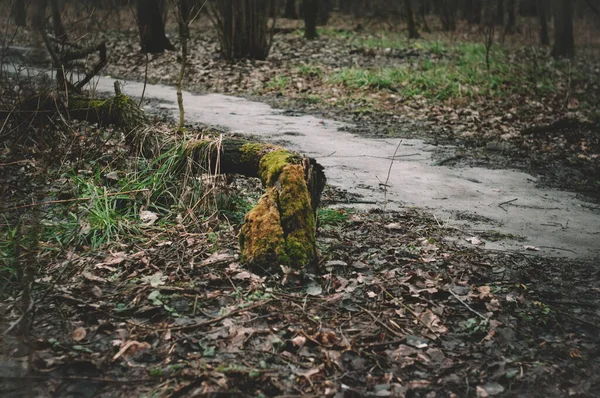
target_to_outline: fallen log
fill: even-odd
[[[316,212],[326,181],[322,166],[313,159],[278,146],[249,140],[238,137],[227,137],[219,140],[221,147],[215,150],[215,138],[190,139],[183,143],[187,155],[198,162],[210,162],[211,169],[226,173],[233,173],[260,178],[265,190],[257,205],[246,214],[239,238],[242,262],[257,271],[275,273],[281,270],[281,264],[299,271],[317,260],[316,239]],[[156,156],[175,145],[181,145],[181,139],[174,135],[166,135],[150,128],[148,119],[134,101],[122,94],[116,84],[116,95],[108,99],[89,99],[78,97],[70,98],[66,103],[65,111],[70,117],[102,125],[113,125],[123,130],[127,143],[146,156]],[[50,109],[56,109],[56,104],[53,100]],[[37,101],[38,106],[43,102]]]

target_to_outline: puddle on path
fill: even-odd
[[[196,95],[184,92],[184,103],[187,122],[198,122],[225,127],[233,132],[255,135],[269,142],[285,141],[288,147],[316,158],[324,166],[330,184],[362,195],[365,200],[378,202],[377,206],[382,207],[385,199],[381,184],[387,181],[387,209],[409,206],[427,209],[442,223],[461,228],[466,226],[456,218],[458,212],[481,220],[472,224],[471,230],[486,231],[490,230],[525,237],[527,242],[505,240],[485,243],[488,248],[523,250],[523,244],[541,248],[540,254],[581,258],[600,257],[600,206],[578,200],[575,193],[536,187],[535,178],[519,171],[435,166],[431,155],[435,148],[419,140],[403,140],[398,147],[399,140],[363,138],[339,130],[344,124],[308,115],[290,116],[265,104],[235,97],[216,94]],[[178,114],[174,87],[148,84],[144,97],[160,100],[159,106]],[[127,82],[123,85],[124,94],[140,98],[143,88],[143,83]],[[113,78],[100,78],[96,83],[97,93],[113,93]],[[388,177],[391,159],[397,147],[396,156]],[[465,238],[476,234],[465,232]]]

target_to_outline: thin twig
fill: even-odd
[[[424,322],[413,310],[390,293],[382,286],[380,286],[383,291],[397,304],[401,306],[411,314],[418,321],[424,326],[435,336],[437,340],[441,341],[441,339],[437,333],[433,330],[431,326]]]
[[[400,146],[402,144],[402,140],[400,140],[396,148],[391,160],[387,175],[386,180],[384,184],[384,204],[383,209],[385,212],[387,205],[387,189],[390,176],[393,164]]]
[[[146,89],[147,85],[148,72],[149,56],[147,52],[146,55],[146,60],[145,67],[144,82],[143,89],[139,103],[139,105],[137,106],[141,107],[143,102]]]
[[[465,302],[461,299],[460,299],[458,295],[457,295],[450,289],[448,289],[448,292],[457,300],[462,304],[470,311],[481,318],[486,321],[489,321],[489,318],[486,317],[480,313],[475,310]]]
[[[518,200],[518,198],[514,198],[516,199],[513,199],[503,202],[499,204],[498,203],[498,208],[499,207],[506,212],[508,211],[501,206],[508,204],[509,204]]]
[[[227,314],[221,316],[210,320],[189,325],[185,325],[176,327],[170,327],[158,329],[155,329],[154,332],[160,332],[169,330],[174,331],[180,331],[194,329],[210,325],[221,321],[225,319],[238,314],[242,312],[249,311],[263,306],[273,301],[273,298],[265,301],[252,305],[248,307],[238,309],[232,311]]]
[[[361,306],[359,306],[360,309],[372,317],[374,321],[383,327],[391,333],[397,337],[402,338],[404,337],[396,331],[392,329],[378,318],[369,310]]]

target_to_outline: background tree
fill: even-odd
[[[573,21],[573,17],[572,0],[554,0],[554,10],[555,40],[552,55],[555,57],[562,57],[573,58],[575,50],[574,48]]]
[[[456,28],[456,16],[457,4],[456,0],[437,0],[436,3],[442,26],[443,31],[454,31]]]
[[[508,15],[504,33],[507,34],[511,34],[515,33],[516,22],[517,6],[517,0],[507,0],[506,9]]]
[[[499,25],[504,25],[505,10],[504,9],[504,1],[502,0],[497,0],[496,5],[496,24]]]
[[[284,17],[285,18],[294,19],[298,19],[298,15],[296,7],[296,0],[285,0]]]
[[[547,21],[548,15],[548,0],[536,0],[536,5],[540,26],[540,43],[547,46],[550,45],[550,41],[548,31],[548,25]]]
[[[404,5],[406,17],[408,28],[408,35],[409,39],[416,39],[420,37],[415,24],[414,17],[412,9],[411,0],[404,0]]]
[[[316,27],[317,29],[317,22],[319,10],[319,0],[303,0],[302,5],[305,24],[305,38],[309,40],[317,39],[318,35]]]
[[[324,26],[328,23],[330,16],[330,11],[331,5],[329,0],[317,0],[318,5],[317,20],[317,26]]]
[[[464,17],[469,24],[477,24],[481,23],[482,0],[464,0],[462,3],[462,12]]]
[[[275,19],[270,30],[269,27],[269,18],[276,6],[277,0],[212,0],[209,4],[209,13],[216,27],[223,57],[228,60],[240,59],[245,58],[263,60],[268,56],[272,41],[275,23]]]
[[[137,10],[137,22],[140,34],[141,44],[141,51],[144,53],[161,53],[167,50],[173,50],[174,48],[166,36],[165,33],[163,14],[165,7],[164,1],[159,0],[136,0]]]
[[[16,25],[22,27],[26,27],[26,15],[25,0],[13,0],[11,7],[11,15]]]
[[[54,33],[57,39],[63,41],[67,40],[67,35],[64,27],[62,22],[60,5],[58,0],[50,0],[50,4],[52,19],[52,24]]]

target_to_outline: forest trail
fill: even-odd
[[[275,109],[266,104],[237,97],[215,94],[197,95],[184,91],[184,101],[186,122],[220,126],[232,132],[255,135],[264,141],[278,143],[313,157],[325,166],[328,182],[337,187],[362,196],[361,201],[374,203],[366,206],[383,208],[387,197],[387,209],[397,209],[405,206],[423,208],[433,213],[441,223],[465,230],[465,239],[476,236],[478,232],[493,231],[526,239],[501,239],[495,242],[484,240],[486,248],[523,251],[525,246],[539,248],[539,254],[584,259],[600,256],[600,206],[578,199],[578,194],[537,186],[535,177],[519,171],[437,166],[432,158],[433,151],[439,148],[419,140],[379,139],[360,137],[342,130],[345,125],[339,122]],[[147,84],[144,97],[178,117],[175,87]],[[124,94],[140,98],[144,83],[128,81],[123,86]],[[114,80],[110,78],[100,78],[96,85],[96,93],[112,93]],[[394,152],[395,157],[388,180],[388,173]],[[387,180],[387,192],[382,188]]]
[[[187,122],[220,126],[236,133],[251,134],[269,142],[278,143],[316,158],[325,167],[329,183],[339,188],[361,195],[364,202],[376,202],[370,205],[382,208],[387,197],[387,209],[396,209],[406,206],[423,208],[433,213],[441,223],[465,230],[465,239],[486,231],[496,231],[502,234],[525,238],[525,240],[507,239],[491,242],[484,239],[486,248],[523,251],[525,246],[533,246],[540,249],[539,254],[585,259],[600,256],[600,206],[578,199],[578,194],[537,186],[535,177],[519,171],[437,166],[432,158],[433,151],[439,148],[419,140],[380,139],[366,138],[342,131],[343,123],[307,115],[297,115],[273,108],[266,104],[237,97],[215,94],[200,95],[184,92],[184,103]],[[178,114],[175,87],[147,84],[145,98],[158,101],[160,107]],[[143,83],[127,81],[123,89],[129,96],[140,97],[143,89]],[[101,78],[96,85],[97,93],[110,93],[113,89],[113,79]],[[391,161],[396,151],[395,158],[388,177]],[[387,180],[387,192],[382,188]]]

